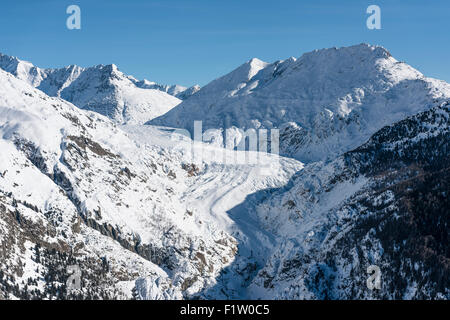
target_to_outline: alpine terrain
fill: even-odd
[[[143,123],[165,113],[182,101],[179,99],[186,99],[200,89],[198,86],[187,88],[177,85],[170,86],[162,85],[146,80],[138,80],[131,76],[127,76],[118,70],[117,66],[113,64],[84,68],[74,65],[58,69],[42,69],[18,58],[0,54],[0,68],[12,74],[44,92],[49,96],[60,97],[74,104],[79,108],[94,111],[109,117],[119,123]]]
[[[257,59],[252,59],[235,70],[203,87],[198,93],[161,116],[147,122],[151,124],[170,126],[192,130],[194,120],[202,120],[204,130],[210,129],[237,128],[241,130],[267,128],[278,128],[280,132],[281,153],[307,162],[330,159],[363,143],[373,134],[382,127],[429,108],[450,97],[450,85],[445,82],[426,77],[410,66],[393,58],[387,50],[381,47],[362,44],[350,47],[325,49],[307,53],[298,58],[292,58],[268,64]]]
[[[17,58],[0,54],[0,299],[450,299],[450,251],[449,242],[450,84],[427,77],[405,63],[396,60],[382,47],[363,44],[349,47],[317,50],[300,56],[268,64],[255,58],[203,87],[167,86],[125,75],[113,64],[84,68],[73,66],[57,69],[41,69]],[[194,133],[194,121],[202,121],[203,128],[219,142],[228,128],[237,142],[244,141],[247,130],[279,129],[280,154],[225,148],[218,143],[191,140],[185,132]],[[376,266],[381,273],[380,288],[368,288],[368,267]]]

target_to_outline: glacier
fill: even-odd
[[[355,46],[317,50],[270,64],[255,58],[201,88],[162,85],[123,74],[115,65],[42,69],[14,57],[0,56],[0,299],[449,299],[448,227],[450,84],[427,77],[405,63],[394,59],[384,47],[361,44]],[[235,161],[247,151],[223,148],[213,143],[194,141],[179,132],[181,128],[191,131],[195,120],[202,121],[204,129],[235,128],[280,129],[281,155],[254,151],[257,163]],[[375,291],[366,288],[367,266],[378,265],[382,273],[382,289]],[[83,274],[83,289],[67,288],[68,270],[75,264]]]

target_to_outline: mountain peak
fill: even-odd
[[[119,70],[116,64],[109,64],[105,66],[106,69],[112,71],[110,72],[115,72],[119,71]]]
[[[1,53],[0,54],[0,62],[5,62],[7,61],[11,63],[21,63],[19,62],[29,63],[29,62],[21,60],[17,57],[16,56],[12,56]]]
[[[255,76],[259,71],[263,69],[270,64],[257,58],[253,58],[243,65],[243,66],[247,73],[248,71],[248,80],[249,80]]]
[[[180,127],[192,130],[193,120],[202,120],[204,129],[227,127],[250,128],[284,128],[286,124],[295,122],[295,126],[289,125],[290,130],[282,130],[283,140],[280,149],[285,155],[292,155],[302,161],[311,161],[322,160],[327,156],[345,151],[361,142],[377,129],[428,107],[436,100],[450,98],[450,85],[436,82],[425,77],[419,72],[405,63],[400,63],[383,47],[366,44],[360,44],[348,47],[323,49],[305,53],[298,59],[289,59],[268,64],[257,59],[252,59],[226,75],[213,81],[201,89],[199,93],[179,105],[161,117],[153,120],[150,124]]]
[[[10,70],[6,70],[4,71],[11,72],[17,72],[17,69],[21,66],[28,68],[28,69],[34,67],[34,65],[28,61],[22,60],[15,56],[11,56],[0,53],[0,66],[3,70],[4,69],[8,68]]]
[[[251,59],[248,62],[246,62],[252,66],[256,66],[254,67],[261,66],[269,64],[255,57]]]

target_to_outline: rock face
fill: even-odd
[[[357,46],[317,50],[303,55],[297,59],[293,58],[269,64],[255,58],[230,73],[206,85],[192,97],[158,118],[151,120],[149,124],[163,125],[192,130],[194,120],[202,120],[204,129],[216,129],[234,127],[245,129],[252,128],[280,128],[281,144],[281,153],[298,159],[304,163],[333,158],[360,145],[379,129],[421,111],[425,110],[450,97],[450,87],[447,83],[425,77],[419,72],[408,65],[393,58],[385,48],[362,44]]]
[[[51,96],[60,97],[74,104],[79,108],[94,111],[104,115],[121,124],[136,124],[143,123],[165,113],[182,101],[175,96],[181,95],[186,91],[184,98],[189,97],[189,91],[180,86],[165,86],[154,84],[150,86],[143,85],[150,82],[145,80],[141,82],[132,77],[125,75],[119,71],[116,65],[100,65],[88,68],[83,68],[73,65],[59,69],[42,69],[34,66],[28,62],[22,61],[16,58],[0,54],[0,68],[14,75]]]
[[[0,299],[418,299],[450,299],[450,258],[448,224],[450,106],[449,84],[426,78],[410,67],[393,59],[384,48],[362,45],[346,48],[321,50],[272,64],[255,59],[199,90],[178,106],[150,123],[184,127],[191,119],[204,120],[204,129],[212,125],[281,128],[283,153],[307,160],[306,166],[297,159],[256,152],[256,162],[238,160],[244,153],[190,140],[173,129],[140,124],[144,117],[132,118],[140,103],[131,103],[134,111],[124,112],[119,102],[137,98],[136,92],[154,92],[175,99],[164,91],[180,95],[179,87],[147,88],[156,84],[124,76],[114,65],[84,69],[74,66],[56,70],[44,70],[14,58],[0,55],[0,126]],[[380,268],[381,288],[373,290],[367,287],[369,266]],[[80,288],[75,288],[68,281],[80,273]]]

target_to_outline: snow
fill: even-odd
[[[100,65],[88,68],[83,68],[73,65],[58,69],[41,69],[26,61],[0,54],[0,68],[14,75],[18,78],[41,90],[51,96],[60,97],[74,104],[80,108],[95,111],[107,116],[119,123],[143,123],[162,115],[182,101],[174,96],[184,94],[184,99],[194,93],[197,87],[187,89],[178,85],[170,86],[162,86],[146,81],[141,82],[120,72],[116,65]]]
[[[38,235],[29,235],[25,227],[12,225],[7,216],[0,215],[0,243],[13,236],[17,244],[3,263],[9,267],[24,264],[22,279],[41,277],[34,270],[45,267],[33,260],[33,245],[39,241],[56,246],[63,244],[83,257],[107,260],[111,266],[109,290],[119,290],[121,298],[131,298],[132,290],[142,299],[225,298],[321,298],[320,288],[309,288],[308,276],[322,272],[325,278],[344,277],[358,267],[355,248],[348,250],[353,262],[337,266],[339,271],[333,270],[320,259],[353,227],[346,222],[358,219],[359,208],[352,207],[354,198],[365,198],[373,187],[374,180],[362,174],[351,175],[342,153],[359,146],[363,148],[375,142],[368,139],[382,127],[437,105],[450,97],[450,86],[445,82],[428,78],[409,66],[396,60],[384,48],[362,44],[354,47],[324,49],[273,63],[253,59],[204,87],[162,86],[146,80],[140,81],[121,73],[115,65],[82,68],[74,66],[58,69],[41,69],[12,57],[0,56],[0,83],[0,205],[30,223]],[[230,138],[240,140],[243,135],[237,128],[281,128],[283,155],[238,151],[221,147],[221,130],[232,127]],[[420,123],[413,119],[414,129],[383,144],[385,150],[416,143],[447,133],[448,112],[438,110]],[[214,143],[191,141],[179,128],[192,129],[193,120],[203,120],[203,129],[218,129],[209,132]],[[389,190],[365,199],[373,205],[395,208],[395,194]],[[377,262],[383,257],[384,249],[379,242],[373,241],[365,259]],[[411,284],[404,297],[411,298],[416,294],[416,284]],[[364,239],[370,242],[369,232]],[[330,287],[331,294],[338,288]]]
[[[356,147],[365,141],[375,132],[385,126],[429,108],[450,97],[450,84],[425,77],[419,71],[393,58],[385,48],[362,44],[349,47],[324,49],[306,53],[297,59],[292,58],[269,64],[253,59],[230,73],[208,84],[193,96],[158,118],[151,120],[149,124],[183,128],[193,131],[194,120],[202,120],[204,130],[234,127],[243,129],[252,128],[283,128],[295,126],[289,133],[282,131],[281,151],[283,155],[294,157],[303,162],[310,162],[334,158],[340,154]]]
[[[175,139],[170,130],[150,126],[136,125],[118,126],[107,118],[92,112],[81,110],[59,98],[52,98],[0,69],[0,134],[3,151],[0,164],[0,171],[9,171],[0,180],[2,190],[12,192],[19,201],[23,198],[44,213],[54,209],[62,214],[60,234],[73,235],[65,240],[74,245],[80,241],[86,246],[87,255],[106,255],[116,268],[140,275],[134,279],[154,279],[147,286],[149,297],[180,297],[180,288],[187,278],[198,274],[199,253],[208,269],[202,281],[193,283],[185,293],[194,294],[215,283],[215,278],[225,266],[232,263],[238,237],[248,237],[249,229],[256,235],[248,242],[248,251],[260,237],[257,227],[249,217],[228,217],[228,211],[244,202],[249,194],[265,189],[283,186],[294,173],[302,168],[302,164],[295,160],[262,153],[255,156],[259,162],[249,164],[237,161],[245,151],[234,151],[183,139]],[[71,233],[73,222],[80,213],[86,219],[94,219],[98,225],[109,225],[117,229],[122,240],[148,245],[157,250],[170,250],[175,247],[180,253],[172,256],[171,266],[157,266],[148,261],[141,267],[135,264],[143,258],[123,248],[114,241],[83,225],[79,235]],[[196,159],[192,154],[192,145],[196,153],[204,155],[197,164],[200,170],[197,175],[191,176],[182,168],[182,164],[189,164]],[[156,291],[154,284],[159,276],[175,285],[172,293]],[[23,216],[40,224],[49,219],[43,214],[36,217],[36,212],[20,207]],[[70,190],[63,190],[64,185],[56,184],[50,177],[56,174],[65,176],[72,186]],[[83,147],[75,137],[93,140]],[[260,166],[277,169],[261,175]],[[56,237],[47,241],[58,241],[63,238]],[[119,288],[129,288],[123,282]],[[132,256],[131,265],[125,263]],[[159,274],[157,278],[151,278],[154,273]]]

